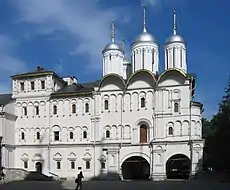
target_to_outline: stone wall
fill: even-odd
[[[6,175],[5,178],[5,182],[15,181],[19,180],[23,180],[27,177],[30,172],[27,171],[23,169],[17,168],[5,168],[4,171]]]

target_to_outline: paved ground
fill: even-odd
[[[211,181],[167,181],[163,182],[141,181],[122,181],[124,182],[116,181],[107,182],[93,181],[88,182],[83,182],[83,190],[191,190],[219,190],[230,190],[230,183],[222,183]],[[41,182],[35,181],[37,182],[27,181],[20,181],[16,182],[12,182],[7,184],[0,185],[0,190],[62,190],[75,189],[75,185],[74,182],[66,181],[61,184],[56,182]]]

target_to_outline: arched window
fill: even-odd
[[[140,128],[140,143],[146,143],[147,141],[147,134],[148,130],[146,125],[141,125]]]
[[[177,112],[175,113],[179,112],[179,103],[175,102],[177,103],[174,103],[174,112]]]
[[[36,135],[37,140],[41,139],[40,138],[40,132],[37,132]]]
[[[110,138],[110,131],[108,130],[106,130],[106,138]]]
[[[73,132],[70,132],[70,139],[73,139]]]
[[[85,113],[88,113],[89,111],[89,103],[86,103],[85,106]]]
[[[25,133],[23,132],[21,132],[21,139],[24,140],[25,140]]]
[[[87,132],[85,130],[83,133],[83,138],[86,139],[87,137]]]
[[[85,164],[86,162],[86,169],[90,169],[90,161],[86,161]]]
[[[76,113],[76,105],[74,104],[72,104],[72,113]]]
[[[108,104],[109,104],[108,100],[105,100],[104,103],[104,109],[107,110],[108,110],[109,106]]]
[[[57,106],[55,104],[53,107],[53,114],[56,115],[57,113]]]
[[[143,96],[141,99],[141,108],[144,108],[145,106],[145,98]]]
[[[168,135],[173,135],[173,127],[169,127],[168,130]]]

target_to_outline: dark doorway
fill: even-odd
[[[150,175],[150,166],[148,162],[148,161],[143,158],[139,156],[134,156],[125,160],[122,165],[122,171],[123,179],[127,179],[142,180],[148,180]]]
[[[191,165],[190,159],[186,156],[182,154],[178,154],[171,157],[170,157],[166,163],[166,169],[167,179],[189,179],[189,177]]]
[[[36,162],[35,166],[36,170],[38,173],[42,173],[42,163],[40,162]]]

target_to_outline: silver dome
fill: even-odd
[[[165,44],[178,43],[184,43],[185,45],[185,42],[183,38],[179,35],[175,34],[171,35],[166,41]]]
[[[133,43],[148,42],[156,43],[156,38],[152,35],[147,32],[144,32],[142,33],[138,36],[137,37]]]
[[[122,48],[117,44],[114,42],[110,42],[112,43],[107,44],[104,49],[103,52],[103,53],[110,50],[117,50],[123,52]]]

